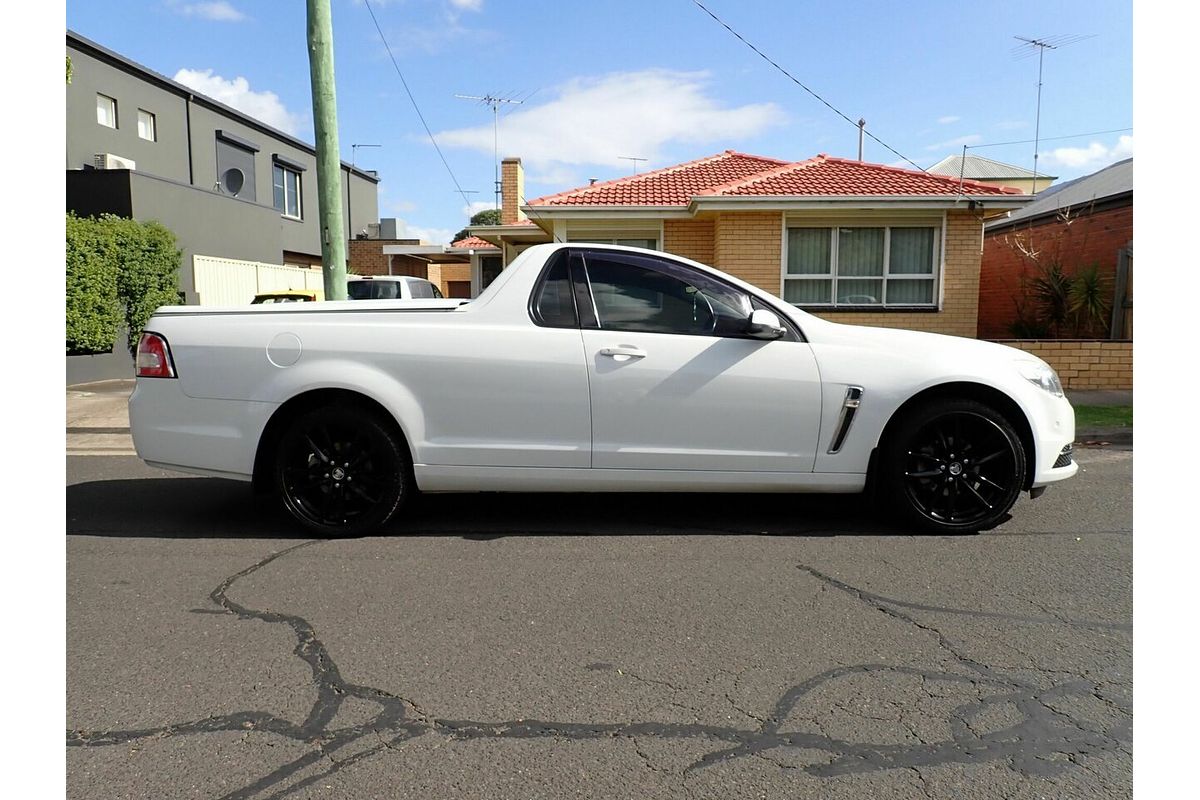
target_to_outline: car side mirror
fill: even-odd
[[[749,336],[760,339],[770,340],[781,338],[786,332],[778,317],[774,312],[764,309],[756,309],[750,315],[746,331]]]

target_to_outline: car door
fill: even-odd
[[[658,470],[812,472],[820,421],[820,380],[811,348],[790,327],[784,338],[773,340],[754,339],[745,332],[751,309],[766,306],[743,291],[697,269],[670,259],[613,250],[581,250],[577,256],[583,266],[590,303],[582,331],[589,373],[592,416],[592,467]]]

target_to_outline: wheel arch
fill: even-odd
[[[879,464],[878,451],[886,446],[902,419],[915,407],[935,399],[969,399],[988,405],[1002,415],[1015,430],[1026,453],[1024,478],[1022,488],[1030,489],[1036,468],[1036,447],[1030,422],[1024,411],[1014,399],[1000,390],[988,385],[966,381],[939,384],[925,389],[909,398],[894,411],[883,428],[875,449],[871,453],[868,470],[868,486],[872,492],[876,487]]]
[[[289,422],[300,415],[314,409],[333,405],[356,406],[376,413],[391,425],[409,454],[410,464],[416,459],[410,439],[399,420],[382,403],[362,392],[344,388],[326,387],[306,390],[290,398],[276,409],[263,429],[256,449],[252,477],[252,484],[256,493],[262,494],[269,491],[272,456]]]

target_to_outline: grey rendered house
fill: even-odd
[[[198,302],[191,264],[196,256],[308,267],[321,263],[315,147],[134,62],[69,30],[66,35],[67,54],[72,62],[72,78],[66,89],[66,209],[84,217],[108,213],[140,220],[158,220],[175,233],[183,253],[180,282],[185,302]],[[344,237],[348,240],[378,221],[377,175],[342,162]]]

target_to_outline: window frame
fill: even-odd
[[[568,253],[570,277],[575,289],[576,310],[580,328],[618,332],[686,336],[701,336],[716,339],[744,339],[756,341],[767,341],[745,334],[726,332],[651,331],[604,327],[600,324],[587,268],[587,255],[650,261],[657,270],[675,279],[699,285],[707,281],[729,291],[744,295],[748,298],[751,310],[767,309],[777,316],[785,330],[785,335],[776,341],[801,342],[807,341],[800,330],[785,312],[768,299],[710,273],[669,257],[665,252],[647,253],[628,253],[624,251],[595,248],[571,246],[558,251]],[[544,278],[553,260],[547,262],[541,278],[536,282],[529,300],[531,318],[539,324],[533,308]],[[697,280],[689,280],[693,275]]]
[[[157,142],[157,114],[138,107],[138,137],[143,140],[151,142]],[[148,137],[143,135],[143,114],[148,119],[150,136]]]
[[[280,213],[282,217],[295,220],[303,220],[302,177],[302,170],[297,170],[278,160],[272,160],[272,195],[273,205]],[[295,215],[288,213],[288,175],[295,176],[295,197],[297,213]],[[277,170],[282,174],[283,207],[275,206],[275,176]]]
[[[119,111],[118,102],[116,98],[97,92],[97,124],[115,130],[119,130]],[[110,125],[100,119],[100,99],[108,101],[108,105],[111,115],[112,124]]]
[[[842,223],[784,220],[780,296],[785,303],[804,310],[823,311],[941,311],[940,291],[944,266],[945,221],[926,220],[886,221],[864,220],[858,223],[851,220]],[[843,229],[882,229],[884,233],[882,257],[882,271],[879,275],[863,276],[840,276],[838,272],[839,246],[840,239],[839,232]],[[890,260],[893,229],[931,229],[934,235],[929,273],[892,273]],[[798,274],[788,272],[790,231],[799,229],[818,229],[827,231],[830,238],[829,271],[824,273]],[[876,303],[838,303],[838,280],[857,282],[872,280],[882,281],[883,301]],[[824,280],[830,282],[830,300],[824,303],[791,302],[786,299],[788,281],[807,281]],[[929,283],[931,300],[927,303],[887,302],[889,284],[915,281]]]

